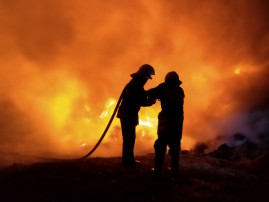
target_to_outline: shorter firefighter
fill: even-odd
[[[183,89],[179,86],[182,84],[177,73],[173,71],[168,73],[165,77],[165,82],[160,84],[156,88],[150,89],[147,93],[150,99],[159,99],[161,103],[161,107],[162,109],[158,116],[158,138],[155,142],[154,147],[155,151],[154,168],[154,172],[161,173],[164,162],[166,151],[167,146],[169,146],[169,153],[171,156],[171,170],[174,174],[178,172],[179,165],[179,161],[181,146],[182,131],[184,115],[183,112],[184,97],[185,97]]]
[[[148,80],[148,79],[152,79],[151,75],[155,75],[155,72],[152,66],[148,64],[143,64],[135,74],[131,74],[132,79],[126,86],[123,92],[122,97],[122,101],[119,108],[118,112],[117,117],[120,118],[122,133],[123,138],[122,159],[122,163],[125,165],[136,165],[138,162],[134,158],[134,148],[136,135],[135,129],[139,122],[138,113],[141,106],[150,106],[156,102],[154,101],[149,101],[146,96],[146,93],[144,89],[144,86]]]

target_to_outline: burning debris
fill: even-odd
[[[201,155],[205,154],[206,150],[208,149],[208,145],[205,143],[198,143],[194,146],[194,150],[193,148],[192,153],[196,154],[197,155]]]
[[[230,143],[224,143],[219,146],[216,150],[206,153],[209,149],[209,144],[203,143],[197,143],[193,150],[191,150],[193,154],[200,155],[208,155],[212,157],[222,159],[234,161],[242,160],[249,159],[247,160],[252,160],[260,158],[262,158],[267,155],[268,155],[269,147],[265,145],[265,142],[261,142],[257,143],[250,141],[246,136],[241,133],[237,133],[232,136],[232,140],[228,141]],[[267,139],[263,137],[263,140]]]
[[[240,145],[236,146],[228,146],[227,144],[223,144],[219,146],[216,150],[210,153],[209,155],[215,158],[217,158],[235,161],[239,160],[248,159],[255,159],[260,157],[264,155],[265,153],[265,151],[261,149],[258,145],[254,143],[249,141],[246,141]]]

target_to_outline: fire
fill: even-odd
[[[58,95],[50,101],[50,105],[51,115],[54,119],[54,123],[59,126],[61,127],[62,126],[66,123],[67,120],[70,115],[72,103],[72,97],[65,95],[61,94],[63,95]]]
[[[83,147],[87,145],[88,144],[84,143],[80,145]]]
[[[234,71],[234,73],[238,75],[241,74],[241,69],[240,68],[236,68]]]
[[[139,121],[139,125],[147,126],[148,127],[152,127],[153,126],[153,122],[157,123],[156,122],[156,120],[153,120],[151,117],[147,116],[145,117],[145,121],[144,121],[140,119]]]
[[[145,121],[145,122],[141,120],[139,120],[139,124],[144,126],[151,127],[152,127],[152,126],[151,122]]]
[[[185,93],[184,118],[182,148],[191,148],[197,141],[213,139],[234,130],[245,131],[241,126],[235,127],[231,120],[246,112],[268,111],[268,46],[269,41],[268,12],[264,12],[264,4],[258,1],[229,1],[228,4],[222,1],[204,1],[198,4],[194,1],[135,1],[131,3],[127,1],[112,1],[108,3],[103,1],[55,1],[49,0],[44,3],[26,0],[22,3],[9,1],[0,4],[0,15],[1,19],[0,42],[2,46],[0,53],[1,62],[0,75],[0,147],[14,151],[9,145],[15,145],[19,152],[63,154],[82,155],[96,143],[109,121],[122,90],[131,78],[130,74],[135,73],[141,64],[148,63],[155,67],[156,75],[144,85],[146,90],[160,84],[168,71],[178,71]],[[153,144],[157,137],[158,114],[161,110],[159,102],[151,107],[142,107],[139,113],[140,124],[136,127],[137,133],[136,152],[152,151]],[[107,135],[95,155],[99,156],[110,155],[120,155],[121,141],[120,119],[115,118]]]
[[[85,104],[85,110],[88,112],[92,111],[90,110],[92,109],[88,106],[90,105]]]
[[[83,117],[83,119],[86,123],[90,123],[91,121],[91,119],[87,117]]]
[[[116,101],[114,98],[109,98],[105,105],[105,110],[103,111],[102,112],[99,117],[101,119],[103,119],[109,115],[112,115],[114,108],[112,107],[115,107]]]

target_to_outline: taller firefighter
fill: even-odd
[[[184,97],[185,97],[183,89],[180,86],[182,82],[179,79],[179,75],[173,71],[168,73],[165,77],[165,82],[161,84],[155,88],[149,90],[148,94],[151,99],[159,99],[161,103],[161,107],[162,109],[158,116],[158,138],[155,142],[154,147],[155,151],[154,168],[155,173],[161,173],[165,157],[167,145],[170,147],[169,153],[171,156],[171,170],[173,173],[177,173],[179,166],[179,161],[181,146],[182,131],[184,115],[183,111]]]
[[[118,111],[117,117],[120,118],[122,133],[123,138],[122,159],[122,163],[125,165],[135,165],[136,163],[134,156],[134,147],[135,143],[136,135],[135,129],[139,122],[138,113],[142,105],[143,106],[150,106],[156,102],[147,98],[146,93],[144,89],[144,86],[148,80],[153,78],[150,76],[155,75],[154,68],[148,64],[143,64],[136,73],[131,74],[132,79],[126,86],[122,95],[122,101]]]

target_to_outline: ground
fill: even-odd
[[[57,161],[28,164],[14,164],[11,166],[0,169],[0,200],[5,201],[112,201],[215,201],[268,201],[268,192],[269,178],[267,170],[259,168],[261,165],[259,161],[247,161],[233,162],[214,158],[207,156],[199,156],[188,154],[181,154],[180,174],[176,176],[171,175],[167,169],[169,162],[169,158],[167,158],[163,176],[156,176],[150,172],[152,166],[154,155],[150,154],[136,157],[143,163],[135,167],[122,167],[119,157],[107,158],[92,158],[77,162],[65,162]]]

